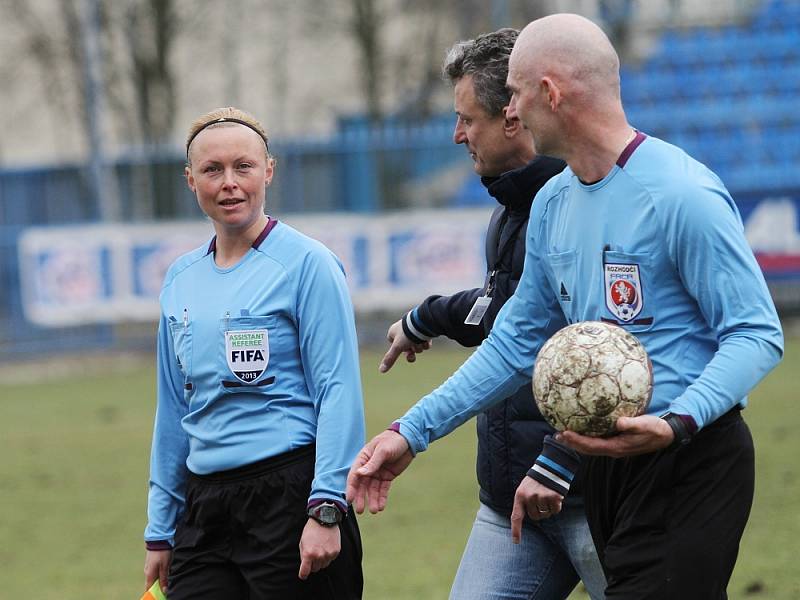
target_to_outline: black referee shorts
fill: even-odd
[[[735,564],[741,539],[751,508],[754,490],[754,450],[750,431],[736,408],[703,429],[683,448],[621,459],[590,457],[586,465],[584,496],[589,526],[608,580],[606,595],[607,600],[715,600],[727,598],[726,588]]]
[[[350,510],[340,527],[342,548],[340,554],[327,568],[312,574],[304,582],[297,577],[300,565],[299,541],[307,521],[306,506],[314,473],[315,447],[312,445],[236,469],[204,476],[190,475],[187,487],[185,513],[177,527],[167,595],[170,600],[353,600],[362,598],[363,580],[361,567],[362,547],[354,512]]]

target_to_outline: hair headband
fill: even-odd
[[[251,124],[243,120],[234,118],[225,117],[221,117],[206,123],[197,129],[187,142],[186,147],[187,159],[188,161],[188,156],[189,148],[192,142],[197,136],[201,132],[208,127],[214,124],[226,122],[240,124],[247,127],[258,134],[260,138],[264,141],[267,152],[269,155],[268,139],[264,134]]]

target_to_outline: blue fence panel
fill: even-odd
[[[89,195],[84,170],[75,166],[60,166],[0,171],[0,225],[14,225],[80,222],[92,220],[97,217],[96,207],[87,201]]]

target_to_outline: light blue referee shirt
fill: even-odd
[[[654,371],[654,393],[648,412],[657,416],[669,411],[691,415],[701,429],[738,404],[745,406],[748,392],[779,362],[784,348],[780,323],[760,269],[744,237],[741,216],[718,176],[677,147],[640,133],[605,178],[591,185],[584,185],[568,168],[548,182],[535,197],[528,226],[524,273],[515,294],[503,308],[489,337],[460,369],[439,388],[418,402],[400,420],[400,430],[415,453],[524,384],[529,385],[536,354],[545,341],[565,324],[591,320],[603,320],[619,324],[638,337],[650,355]]]
[[[161,315],[158,337],[157,407],[152,448],[146,541],[173,540],[176,523],[183,510],[186,473],[206,474],[236,468],[316,442],[315,474],[309,500],[327,499],[345,503],[345,483],[349,467],[364,442],[365,431],[354,315],[341,264],[327,248],[286,225],[270,220],[267,237],[259,242],[232,268],[218,268],[208,244],[181,257],[170,267],[160,295]]]

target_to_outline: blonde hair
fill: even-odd
[[[263,126],[255,117],[243,110],[233,107],[223,107],[211,111],[199,117],[192,122],[187,137],[186,145],[187,165],[191,164],[189,153],[190,148],[193,141],[202,130],[220,127],[228,127],[236,125],[244,125],[259,135],[265,144],[265,154],[268,161],[272,158],[269,149],[268,137]]]

